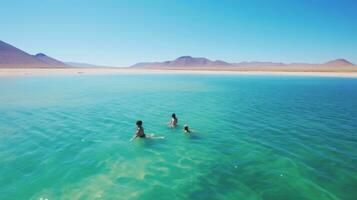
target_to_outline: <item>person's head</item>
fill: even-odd
[[[137,126],[142,126],[143,122],[140,120],[139,119],[136,123]]]
[[[189,128],[188,125],[184,125],[184,131],[189,132]]]
[[[172,118],[176,119],[176,114],[174,112],[172,115]]]

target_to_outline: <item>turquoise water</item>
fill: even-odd
[[[0,78],[0,200],[45,199],[200,199],[316,199],[320,200],[331,199],[356,200],[357,193],[357,79],[304,77],[291,77],[207,75],[105,75],[101,76],[19,77]],[[133,142],[128,142],[135,130],[136,119],[143,120],[146,133],[153,133],[166,139],[139,139]],[[165,125],[174,111],[179,119],[179,128],[171,129]],[[184,135],[181,128],[186,122],[195,132],[191,135]]]

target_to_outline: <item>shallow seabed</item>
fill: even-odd
[[[176,75],[172,74],[156,75],[131,75],[12,77],[0,77],[0,199],[88,199],[290,199],[331,199],[356,200],[357,195],[357,79],[338,78],[257,76],[231,75]],[[143,120],[146,133],[167,137],[163,139],[139,139],[133,142],[128,142],[135,130],[136,119]],[[174,111],[179,117],[179,126],[173,129],[167,128],[166,123]],[[184,135],[181,128],[187,123],[195,131],[190,135]]]

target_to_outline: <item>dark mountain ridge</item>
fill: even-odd
[[[0,40],[0,67],[21,68],[34,68],[36,67],[41,68],[62,67],[67,67],[69,66],[60,61],[45,55],[45,54],[41,53],[34,55],[29,54],[11,45]]]

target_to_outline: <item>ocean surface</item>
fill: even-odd
[[[0,200],[46,200],[105,199],[228,199],[301,200],[305,199],[324,200],[357,200],[357,78],[289,77],[241,75],[153,75],[100,75],[9,77],[0,77]],[[129,142],[136,129],[135,122],[139,119],[143,120],[146,134],[155,134],[166,139],[139,139]],[[172,113],[176,113],[180,125],[176,128],[168,128],[166,124]],[[194,132],[188,135],[182,132],[183,124],[188,124]]]

